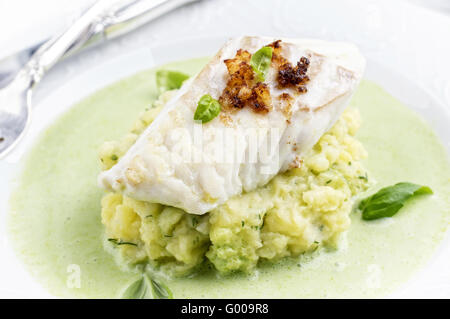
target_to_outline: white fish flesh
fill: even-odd
[[[212,121],[202,124],[193,120],[199,99],[206,93],[215,99],[219,99],[227,85],[230,76],[224,60],[234,58],[238,49],[246,50],[251,54],[277,40],[273,38],[245,36],[229,40],[198,75],[183,84],[179,91],[166,105],[151,125],[145,130],[134,144],[115,166],[99,175],[99,184],[105,189],[122,192],[135,199],[178,207],[192,214],[205,214],[232,197],[266,184],[277,174],[301,164],[301,156],[313,146],[325,132],[331,128],[347,105],[363,74],[365,61],[358,49],[353,44],[304,39],[281,39],[280,47],[283,58],[295,66],[302,56],[310,60],[307,73],[309,80],[305,85],[307,91],[301,94],[290,87],[281,87],[277,81],[279,70],[271,64],[264,82],[270,91],[271,109],[267,112],[256,112],[249,107],[228,112],[224,110]],[[286,112],[286,100],[281,98],[283,93],[289,94],[289,108]]]

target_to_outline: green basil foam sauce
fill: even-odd
[[[165,281],[175,298],[186,297],[365,297],[385,295],[410,278],[431,256],[447,229],[450,209],[450,188],[448,179],[450,168],[446,151],[431,129],[425,122],[378,86],[363,80],[351,103],[360,108],[364,120],[358,136],[370,154],[365,164],[371,172],[370,177],[378,182],[363,198],[383,187],[403,181],[429,186],[435,195],[408,199],[400,213],[387,220],[363,221],[360,212],[352,212],[352,225],[337,251],[317,251],[311,256],[285,260],[276,264],[263,264],[253,276],[236,275],[219,279],[214,272],[206,270],[196,277]],[[54,295],[66,297],[120,297],[124,289],[141,278],[139,273],[123,271],[117,267],[112,256],[103,249],[103,227],[100,220],[100,201],[103,191],[97,187],[96,180],[100,167],[97,157],[98,147],[106,140],[116,139],[124,135],[135,121],[138,115],[158,95],[154,70],[136,74],[95,93],[73,107],[44,132],[27,157],[19,184],[11,199],[11,212],[8,220],[10,239],[18,255],[35,278]],[[170,64],[167,69],[193,74],[207,62],[205,58]],[[79,265],[81,272],[81,288],[69,288],[66,284],[69,275],[68,266]]]

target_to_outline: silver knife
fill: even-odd
[[[49,69],[62,59],[80,50],[124,34],[172,10],[188,3],[200,1],[197,0],[100,0],[87,9],[75,23],[62,33],[44,42],[28,48],[0,61],[0,159],[7,154],[19,141],[28,126],[31,116],[31,106],[33,89]]]

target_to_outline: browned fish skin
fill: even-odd
[[[310,80],[307,74],[308,68],[310,63],[309,58],[302,56],[295,67],[281,55],[281,40],[277,40],[269,45],[273,48],[272,62],[277,65],[278,69],[277,80],[278,86],[281,88],[287,88],[289,87],[294,88],[300,93],[307,93],[306,83]]]
[[[266,83],[256,81],[253,69],[250,65],[251,54],[245,50],[239,49],[233,59],[229,59],[223,60],[226,66],[230,77],[224,90],[219,99],[219,101],[225,110],[241,109],[245,107],[249,107],[254,111],[258,113],[267,113],[272,109],[270,92]],[[306,84],[309,80],[307,73],[310,60],[302,56],[295,67],[281,55],[281,39],[269,44],[273,49],[272,62],[278,68],[277,79],[278,86],[281,88],[294,88],[299,94],[307,92]]]
[[[224,90],[219,99],[219,101],[225,110],[241,109],[245,107],[249,107],[254,111],[260,113],[268,113],[272,107],[270,93],[267,84],[256,81],[254,72],[249,63],[252,55],[247,51],[241,49],[237,51],[236,56],[232,59],[228,59],[224,60],[230,77]]]

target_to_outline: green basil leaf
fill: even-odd
[[[123,293],[121,297],[123,299],[150,299],[149,288],[147,280],[145,277],[141,277],[141,278],[137,280],[128,286]]]
[[[250,63],[251,66],[254,71],[257,75],[259,81],[264,81],[271,64],[272,54],[273,50],[272,47],[263,47],[254,53],[251,58]]]
[[[383,188],[373,195],[361,201],[358,207],[362,212],[362,218],[365,220],[372,220],[387,217],[391,217],[397,213],[404,205],[405,202],[411,197],[424,194],[433,194],[432,190],[428,187],[406,182],[402,182],[388,187]]]
[[[220,113],[221,107],[220,103],[216,100],[212,98],[209,94],[204,94],[199,100],[194,116],[194,120],[201,121],[204,123],[211,121],[213,119]]]
[[[147,274],[143,274],[141,278],[135,281],[128,286],[122,294],[121,298],[124,299],[173,299],[172,293],[168,287],[164,284],[159,282],[151,277]]]
[[[189,76],[188,75],[181,72],[168,70],[158,70],[156,73],[156,80],[157,86],[159,91],[162,92],[175,89],[179,89],[182,85],[185,80],[189,78]]]
[[[152,278],[149,278],[151,285],[153,298],[156,299],[173,299],[173,297],[172,293],[168,287],[164,284],[159,282]]]

